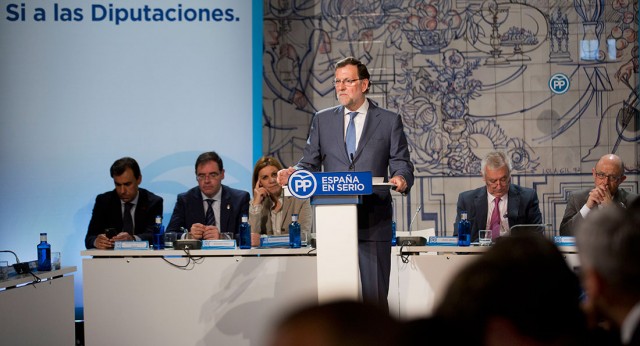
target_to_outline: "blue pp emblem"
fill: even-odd
[[[288,183],[289,189],[292,195],[297,198],[301,199],[305,199],[310,197],[314,194],[316,190],[318,185],[315,176],[311,172],[304,170],[298,170],[289,177]]]
[[[557,73],[552,75],[549,81],[549,87],[552,92],[556,94],[562,94],[566,93],[569,89],[570,85],[570,81],[568,77],[562,73]]]

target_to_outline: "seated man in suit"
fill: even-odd
[[[155,224],[155,217],[163,214],[163,199],[144,189],[138,187],[142,179],[141,172],[138,164],[133,158],[125,157],[115,161],[110,168],[110,173],[115,185],[115,189],[97,196],[85,240],[85,248],[112,249],[115,241],[138,240],[151,240]],[[105,234],[107,229],[113,229],[118,233],[114,236]]]
[[[512,165],[510,160],[505,153],[496,151],[488,154],[481,162],[481,172],[486,186],[460,193],[457,203],[457,212],[456,225],[460,218],[461,211],[466,211],[471,225],[471,242],[478,241],[478,231],[482,229],[492,230],[492,239],[496,238],[502,234],[508,233],[510,227],[520,224],[542,224],[542,217],[539,209],[537,193],[532,189],[519,186],[510,183],[510,176]],[[454,235],[457,235],[457,230],[454,230]]]
[[[220,239],[220,233],[238,233],[238,228],[243,214],[248,215],[250,197],[248,192],[231,188],[221,184],[225,173],[221,157],[216,152],[205,152],[198,157],[195,164],[195,172],[198,185],[186,192],[178,195],[171,219],[167,227],[167,231],[181,232],[182,228],[187,229],[193,239]]]
[[[560,234],[564,236],[571,236],[578,225],[587,215],[595,207],[602,208],[614,204],[624,207],[632,202],[638,196],[619,187],[620,184],[625,181],[626,177],[624,174],[624,165],[621,158],[613,154],[607,154],[600,158],[596,165],[592,170],[595,186],[593,189],[588,189],[570,194],[562,221],[560,227]]]

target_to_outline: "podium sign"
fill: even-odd
[[[372,172],[320,172],[314,173],[304,170],[298,170],[291,175],[288,183],[289,189],[292,195],[300,199],[305,199],[313,196],[334,195],[367,195],[372,193]]]
[[[308,171],[300,170],[292,174],[289,179],[288,186],[291,193],[295,197],[305,199],[313,196],[312,204],[314,208],[317,255],[318,303],[327,303],[335,300],[346,299],[358,300],[360,296],[360,283],[359,279],[357,205],[360,199],[359,195],[372,194],[372,172],[326,172],[312,173]]]

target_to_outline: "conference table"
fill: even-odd
[[[83,250],[83,273],[85,345],[123,345],[146,344],[169,345],[264,345],[274,327],[286,313],[305,304],[317,303],[318,297],[316,262],[316,249],[309,248],[291,249],[280,248],[268,249],[253,248],[248,250],[190,250],[191,261],[183,250]],[[476,258],[490,247],[424,246],[393,247],[389,299],[390,313],[396,317],[406,319],[428,316],[445,293],[448,283],[463,266]],[[573,247],[559,247],[570,266],[577,266],[577,256]]]
[[[75,345],[74,273],[76,269],[75,265],[56,270],[48,271],[34,271],[34,274],[42,281],[34,282],[35,277],[30,274],[19,274],[0,281],[0,311],[2,315],[0,326],[0,344],[7,345]]]

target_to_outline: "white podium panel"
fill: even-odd
[[[317,301],[315,256],[290,256],[273,254],[261,256],[215,256],[232,251],[193,251],[193,254],[201,259],[187,271],[173,267],[161,257],[147,257],[143,255],[158,256],[158,251],[130,251],[123,257],[83,258],[84,313],[85,319],[85,344],[90,345],[262,345],[273,326],[287,311],[300,305]],[[178,265],[185,265],[186,257],[170,257],[165,260]],[[83,255],[96,255],[91,251],[84,251]],[[167,251],[173,255],[182,251]],[[144,257],[126,257],[140,254]],[[110,252],[101,250],[103,256]]]
[[[318,250],[317,256],[318,294],[318,302],[325,303],[340,299],[349,299],[358,300],[360,295],[357,229],[357,207],[354,203],[345,205],[315,205],[316,242]]]

